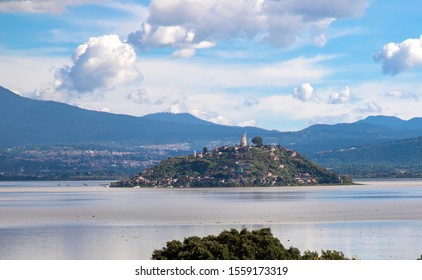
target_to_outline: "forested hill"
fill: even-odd
[[[329,171],[308,160],[296,152],[280,146],[268,146],[240,147],[226,146],[194,155],[175,157],[170,158],[130,179],[112,184],[112,187],[228,187],[242,186],[274,186],[332,184],[351,183],[350,179]]]
[[[321,152],[311,156],[310,158],[322,165],[333,169],[343,174],[350,174],[356,177],[422,177],[422,137],[417,137],[398,141],[394,141],[380,144],[369,145],[357,147],[352,147],[331,151]]]

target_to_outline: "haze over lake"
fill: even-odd
[[[422,252],[422,180],[417,180],[361,181],[362,185],[344,186],[261,188],[193,189],[113,189],[105,187],[109,182],[0,182],[0,259],[149,259],[153,250],[163,247],[166,241],[194,235],[202,236],[218,233],[225,229],[247,227],[252,230],[268,226],[286,247],[294,246],[303,251],[308,250],[334,249],[343,251],[348,257],[356,256],[362,259],[416,259]]]

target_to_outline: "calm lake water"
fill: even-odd
[[[403,259],[414,260],[422,254],[422,180],[392,180],[388,181],[364,181],[362,185],[318,187],[260,188],[217,189],[112,189],[105,187],[109,182],[0,182],[0,259],[149,259],[153,250],[163,247],[166,241],[194,235],[202,236],[217,234],[226,229],[246,227],[251,230],[269,226],[275,235],[286,247],[297,246],[301,251],[308,250],[334,249],[343,251],[349,257],[356,256],[361,259]]]

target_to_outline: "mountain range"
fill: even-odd
[[[311,154],[323,151],[330,151],[344,148],[384,143],[414,137],[422,136],[422,118],[414,118],[406,121],[395,117],[383,116],[374,116],[352,123],[344,123],[332,125],[318,124],[296,132],[282,132],[274,130],[267,130],[255,127],[241,127],[220,125],[205,121],[188,114],[160,113],[138,117],[87,110],[57,102],[34,100],[20,96],[0,86],[0,147],[37,144],[97,143],[102,142],[128,142],[151,145],[156,144],[189,143],[192,149],[201,149],[205,146],[218,146],[238,143],[242,134],[246,132],[249,138],[260,136],[264,139],[264,143],[281,145],[298,151],[305,154]]]
[[[165,144],[186,142],[193,146],[214,141],[221,142],[238,140],[245,130],[252,135],[264,135],[274,139],[281,133],[274,131],[269,131],[253,127],[243,128],[218,125],[201,120],[189,114],[179,114],[161,113],[137,117],[86,110],[58,102],[34,100],[20,96],[4,88],[0,87],[0,140],[0,147],[35,144],[91,143],[112,141],[119,142],[135,142],[141,144]]]
[[[57,102],[34,100],[20,96],[5,88],[0,87],[0,149],[19,146],[38,145],[94,145],[112,146],[117,143],[121,146],[130,145],[159,145],[179,143],[187,143],[191,150],[201,150],[205,146],[211,148],[227,145],[239,144],[240,137],[245,131],[250,139],[258,135],[264,139],[264,144],[278,144],[301,153],[318,163],[341,172],[354,174],[354,170],[373,168],[389,169],[406,168],[417,168],[422,172],[422,164],[418,164],[419,158],[415,158],[422,149],[422,124],[422,117],[405,120],[390,116],[371,116],[356,122],[330,125],[324,124],[313,125],[300,131],[284,132],[253,127],[224,126],[202,120],[190,114],[157,113],[138,117],[87,110]]]

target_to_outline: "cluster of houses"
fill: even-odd
[[[173,160],[172,164],[184,166],[184,170],[178,170],[178,166],[171,167],[178,171],[176,175],[170,172],[165,175],[154,173],[154,168],[149,169],[136,177],[134,182],[136,186],[161,187],[204,187],[235,186],[263,186],[286,185],[299,185],[316,184],[319,182],[308,173],[289,174],[290,171],[285,164],[286,157],[294,159],[298,156],[296,152],[280,146],[268,146],[258,147],[248,146],[246,142],[246,133],[242,138],[239,146],[223,146],[209,151],[205,147],[203,152],[199,153],[194,152],[191,156],[178,157]],[[256,158],[252,158],[258,154],[264,155],[267,160],[264,164]],[[207,168],[211,161],[214,168]],[[264,168],[255,165],[267,164]],[[201,170],[201,165],[206,165],[206,168]],[[191,170],[186,170],[186,166],[191,166]]]

